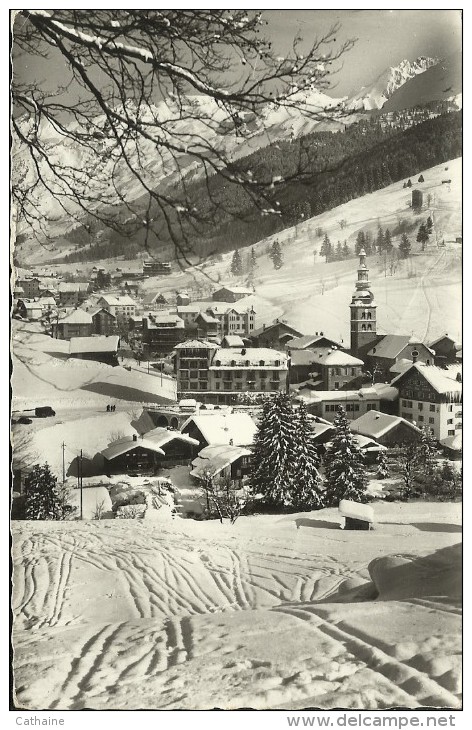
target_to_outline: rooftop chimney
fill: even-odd
[[[138,439],[138,438],[137,434],[133,434],[133,441],[137,441]]]
[[[419,354],[419,353],[416,349],[414,350],[413,350],[411,354],[412,356],[413,364],[417,362]]]

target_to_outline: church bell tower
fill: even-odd
[[[359,256],[359,266],[357,272],[356,290],[352,296],[352,300],[350,306],[350,321],[351,325],[350,348],[353,355],[361,357],[374,345],[377,340],[376,321],[376,304],[373,303],[374,296],[370,289],[369,275],[369,271],[366,265],[366,254],[364,249],[361,249]]]

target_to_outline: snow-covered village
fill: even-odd
[[[21,713],[81,710],[284,710],[295,718],[301,711],[462,710],[462,95],[461,16],[457,10],[49,10],[14,11],[12,16],[11,277],[11,709]],[[372,41],[379,27],[384,29],[382,43]]]

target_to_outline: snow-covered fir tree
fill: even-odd
[[[235,276],[240,276],[243,272],[243,268],[241,256],[238,250],[235,250],[232,257],[231,266],[231,273]]]
[[[334,421],[335,433],[324,458],[325,476],[325,498],[326,506],[338,506],[341,499],[348,499],[359,502],[367,502],[366,490],[367,484],[365,475],[364,460],[361,450],[357,444],[350,430],[344,409],[340,406]]]
[[[381,450],[378,455],[377,460],[377,470],[376,475],[378,479],[383,479],[389,476],[389,471],[388,462],[387,458],[386,451]]]
[[[270,504],[280,506],[290,506],[292,502],[293,481],[298,453],[295,432],[296,417],[288,395],[281,393],[263,404],[263,411],[259,426],[254,438],[252,465],[250,480],[253,493],[263,495],[264,501]]]
[[[283,256],[279,240],[275,239],[270,250],[269,255],[271,259],[275,269],[280,269],[283,264]]]
[[[320,462],[315,441],[315,435],[309,420],[305,404],[301,403],[296,416],[296,428],[295,433],[297,444],[296,470],[294,476],[292,499],[292,505],[295,509],[304,510],[311,510],[318,509],[324,506],[323,499],[322,480],[318,470]]]
[[[51,472],[49,465],[47,463],[42,465],[36,464],[32,469],[25,482],[25,515],[27,519],[46,520],[61,520],[66,518],[73,511],[68,500],[68,491],[57,484],[57,479]]]

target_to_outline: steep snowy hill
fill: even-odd
[[[454,54],[426,70],[421,74],[411,78],[393,93],[382,108],[383,112],[397,111],[433,102],[439,102],[449,100],[454,100],[459,108],[461,108],[462,82],[462,54]]]
[[[420,57],[412,62],[406,59],[400,62],[398,66],[388,68],[373,81],[368,85],[363,88],[347,102],[347,107],[356,110],[372,110],[384,108],[385,104],[395,91],[400,88],[411,79],[422,74],[431,67],[438,63],[438,59],[424,57]]]

